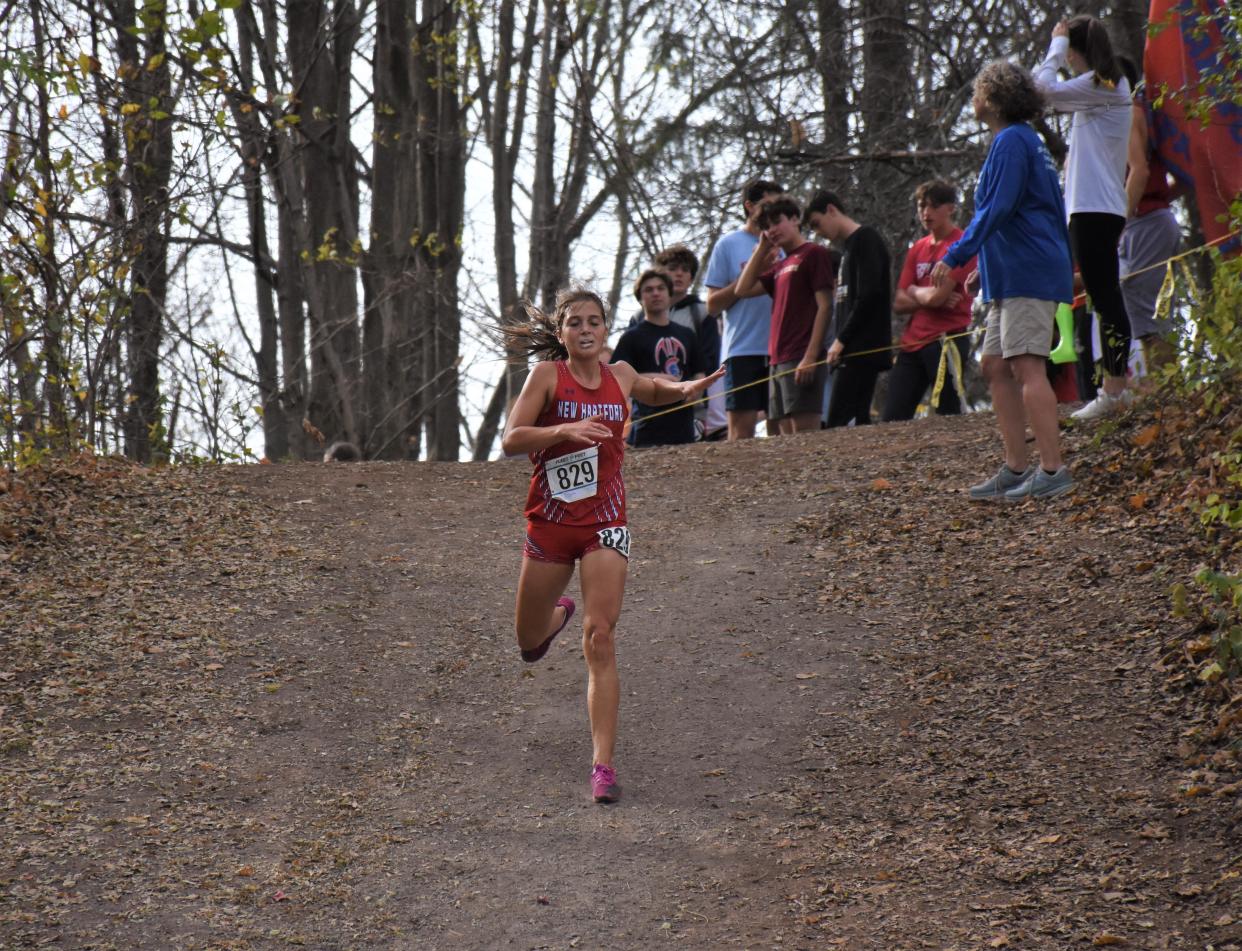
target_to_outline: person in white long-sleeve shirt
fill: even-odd
[[[1101,326],[1104,373],[1103,387],[1095,399],[1072,415],[1079,419],[1097,418],[1123,407],[1129,400],[1127,376],[1132,331],[1120,287],[1118,246],[1128,211],[1125,187],[1126,166],[1131,118],[1130,87],[1113,52],[1106,29],[1100,21],[1088,16],[1079,16],[1055,26],[1047,57],[1034,73],[1035,82],[1054,110],[1073,113],[1065,186],[1071,248]],[[1058,74],[1065,67],[1075,75],[1063,81]]]

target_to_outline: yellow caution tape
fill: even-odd
[[[1199,288],[1184,259],[1191,255],[1218,245],[1242,233],[1235,230],[1203,244],[1128,274],[1120,279],[1124,281],[1160,267],[1167,267],[1165,285],[1170,285],[1169,293],[1170,299],[1172,294],[1171,283],[1174,263],[1180,262],[1180,269],[1189,285],[1194,299],[1201,299]],[[958,333],[941,336],[942,350],[941,359],[931,403],[938,407],[938,397],[943,385],[943,377],[946,359],[954,360],[955,382],[964,405],[964,376],[961,372],[960,354],[955,347],[945,347],[946,343],[960,337],[976,334],[982,331],[982,326]],[[704,403],[714,397],[704,396],[692,401],[687,401],[642,417],[639,423]],[[723,391],[721,396],[765,383],[797,371],[796,367]],[[840,360],[896,350],[901,347],[901,342],[890,345],[842,354]],[[825,359],[806,365],[811,368],[829,364]],[[953,355],[946,358],[946,350],[951,350]],[[1166,287],[1162,286],[1160,294],[1164,295]],[[1076,298],[1075,306],[1081,301]]]
[[[1155,320],[1160,321],[1168,320],[1171,315],[1172,302],[1175,290],[1175,273],[1174,262],[1170,261],[1165,264],[1166,269],[1162,284],[1158,292],[1155,305]]]

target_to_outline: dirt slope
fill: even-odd
[[[991,417],[980,416],[765,441],[640,452],[627,459],[635,550],[619,636],[624,694],[618,768],[626,799],[607,809],[589,802],[584,667],[572,636],[532,669],[519,664],[510,627],[527,464],[315,465],[116,475],[84,488],[39,553],[27,553],[0,616],[5,858],[0,859],[0,939],[5,947],[112,948],[792,948],[1242,948],[1242,828],[1237,794],[1182,786],[1180,707],[1155,665],[1179,624],[1169,617],[1167,586],[1193,565],[1193,538],[1138,523],[1092,490],[1089,461],[1077,459],[1085,491],[1045,506],[972,506],[961,489],[995,464]]]

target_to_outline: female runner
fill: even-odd
[[[630,544],[622,476],[623,434],[631,396],[649,405],[669,405],[699,395],[723,375],[723,367],[705,378],[677,383],[641,376],[626,362],[607,365],[600,361],[610,332],[602,299],[587,289],[562,290],[550,316],[528,305],[528,323],[506,330],[506,334],[539,359],[511,411],[501,445],[506,455],[529,453],[534,469],[526,506],[527,532],[516,600],[515,627],[522,658],[530,664],[542,658],[575,612],[575,603],[563,595],[578,560],[585,607],[583,649],[588,668],[588,707],[593,743],[591,786],[595,802],[616,802],[621,792],[612,766],[620,696],[613,635],[622,604]]]

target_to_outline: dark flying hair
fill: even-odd
[[[558,292],[551,315],[546,313],[529,301],[521,303],[527,319],[523,322],[500,328],[504,338],[511,346],[541,360],[567,359],[568,352],[560,340],[558,334],[571,306],[581,302],[595,303],[608,324],[607,310],[601,297],[590,289],[579,286],[565,288]]]

